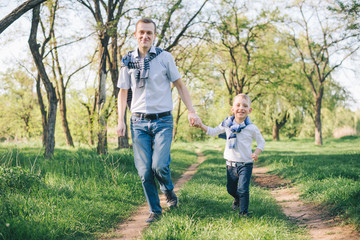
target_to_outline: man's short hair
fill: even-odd
[[[139,23],[152,23],[154,26],[154,33],[156,33],[156,28],[157,28],[155,23],[152,19],[148,18],[143,18],[139,20],[136,24],[136,28],[135,32],[137,29],[137,27]]]
[[[251,98],[247,95],[243,93],[241,93],[235,96],[233,101],[236,101],[234,100],[238,98],[245,99],[248,101],[250,107],[251,105]]]

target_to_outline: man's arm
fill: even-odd
[[[118,94],[118,123],[117,132],[119,137],[121,137],[125,136],[126,126],[124,121],[124,117],[126,108],[127,102],[128,89],[120,89],[119,93]]]
[[[179,79],[173,82],[174,86],[176,87],[181,98],[188,110],[188,118],[191,126],[194,126],[194,124],[199,124],[201,121],[201,119],[197,116],[193,107],[192,104],[191,98],[187,88],[181,79],[180,77]]]

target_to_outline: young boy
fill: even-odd
[[[197,124],[196,126],[204,130],[209,136],[216,136],[222,133],[226,133],[226,145],[224,153],[224,158],[226,159],[227,171],[227,192],[235,198],[232,205],[233,211],[240,208],[239,217],[248,216],[249,196],[249,187],[253,166],[253,162],[257,160],[259,155],[263,150],[265,143],[265,141],[257,127],[253,124],[252,124],[248,115],[252,112],[251,103],[251,99],[245,94],[238,94],[234,99],[231,109],[233,116],[226,118],[220,125],[215,128],[208,127],[202,123]],[[254,139],[257,141],[257,147],[253,154],[251,151],[251,146]]]

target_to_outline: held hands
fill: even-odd
[[[189,111],[188,115],[188,119],[191,127],[200,127],[202,123],[201,119],[200,118],[195,112],[191,112]]]

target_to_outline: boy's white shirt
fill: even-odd
[[[265,141],[256,125],[252,124],[247,125],[246,128],[242,129],[240,133],[236,133],[236,143],[235,148],[231,149],[229,147],[228,138],[231,133],[230,129],[228,127],[224,127],[220,125],[215,128],[208,127],[206,134],[212,136],[216,136],[222,133],[226,132],[226,144],[224,154],[224,158],[227,160],[237,162],[254,162],[250,155],[252,154],[251,147],[253,140],[255,140],[257,144],[257,148],[261,149],[263,151],[265,145]]]

